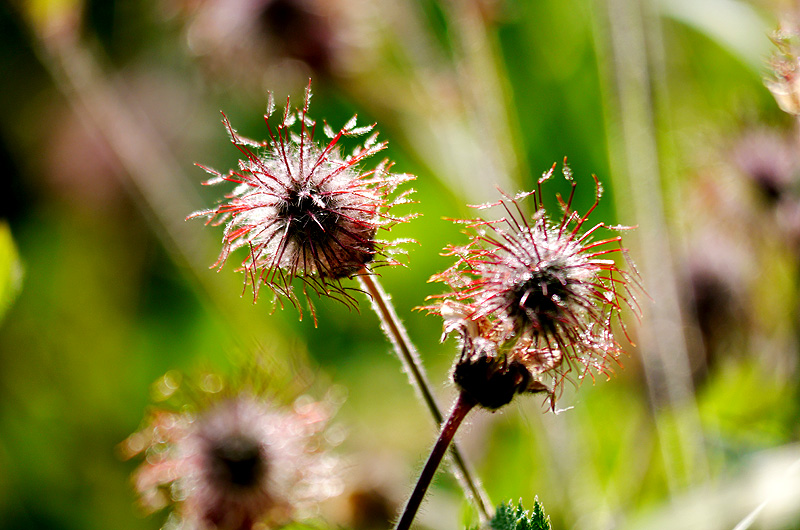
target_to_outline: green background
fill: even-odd
[[[313,17],[298,0],[230,2],[223,15],[252,5],[262,13],[246,30],[215,36],[189,1],[43,0],[0,4],[0,182],[0,294],[0,529],[132,529],[161,527],[164,515],[142,515],[128,477],[137,463],[120,459],[116,446],[139,427],[153,395],[152,383],[170,369],[196,377],[207,370],[230,375],[257,353],[275,362],[270,384],[280,389],[299,372],[307,382],[302,390],[320,399],[330,387],[348,395],[333,421],[348,434],[340,447],[349,488],[375,492],[397,511],[436,434],[365,302],[358,313],[330,300],[314,300],[319,322],[241,295],[241,276],[230,266],[213,271],[222,230],[182,219],[194,210],[213,205],[223,190],[199,186],[206,175],[194,162],[226,171],[238,158],[220,122],[220,109],[247,138],[265,138],[266,90],[299,103],[308,78],[313,77],[312,116],[337,128],[357,112],[361,123],[377,121],[396,171],[416,174],[414,203],[398,212],[422,214],[384,237],[413,238],[406,266],[381,269],[382,280],[418,346],[443,406],[453,398],[447,375],[456,349],[452,341],[440,345],[441,320],[414,309],[443,288],[426,280],[451,264],[439,251],[447,244],[467,241],[450,219],[474,215],[465,205],[497,200],[496,184],[511,192],[531,188],[540,174],[566,155],[579,183],[576,204],[582,212],[593,202],[592,172],[603,182],[606,195],[591,220],[640,226],[625,236],[647,289],[641,328],[630,318],[641,347],[631,347],[614,377],[567,388],[559,405],[569,410],[553,416],[538,397],[520,399],[496,414],[474,413],[460,440],[494,501],[539,498],[556,528],[732,528],[769,498],[753,522],[755,528],[799,528],[798,461],[798,232],[798,166],[791,166],[780,200],[767,198],[739,161],[754,130],[779,137],[797,151],[796,123],[780,111],[763,83],[772,30],[784,4],[727,0],[687,2],[474,0],[457,2],[319,2]],[[459,528],[473,519],[452,478],[441,474],[418,523],[439,530]],[[330,527],[363,525],[347,514],[347,494],[322,512]],[[644,360],[660,347],[680,368],[648,371]],[[567,186],[557,179],[544,187],[549,207]],[[272,20],[300,20],[293,31],[280,31]],[[635,147],[649,137],[655,142],[652,154]],[[674,381],[688,383],[689,393],[669,390]],[[778,156],[757,147],[771,168]],[[640,53],[644,70],[627,61]],[[677,340],[654,346],[652,336]],[[674,306],[659,296],[674,291]]]

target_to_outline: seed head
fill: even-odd
[[[154,511],[171,504],[175,509],[163,528],[193,530],[208,529],[231,530],[250,530],[257,524],[278,525],[286,523],[315,503],[334,494],[339,486],[333,472],[333,460],[319,450],[319,437],[327,418],[321,406],[306,403],[292,411],[281,409],[271,402],[246,393],[221,398],[196,411],[177,412],[162,410],[154,412],[145,428],[131,436],[121,447],[127,457],[144,452],[145,460],[134,475],[135,486],[146,509]]]
[[[558,385],[577,364],[582,367],[579,377],[596,372],[607,374],[622,350],[613,336],[612,320],[618,320],[627,334],[619,314],[623,307],[630,307],[638,314],[634,291],[638,284],[635,273],[627,272],[612,259],[614,254],[627,255],[619,235],[595,241],[591,239],[602,228],[621,230],[600,223],[584,232],[583,228],[603,192],[596,178],[596,201],[583,216],[571,209],[576,185],[566,161],[562,172],[572,187],[568,201],[558,197],[563,213],[559,221],[550,221],[541,199],[541,184],[552,177],[555,165],[542,176],[536,191],[505,198],[496,203],[477,207],[501,206],[507,215],[496,221],[477,219],[461,222],[467,225],[471,239],[466,246],[446,248],[445,255],[457,256],[453,267],[431,278],[451,286],[452,292],[438,297],[446,300],[432,309],[445,317],[445,331],[458,330],[462,340],[462,353],[455,370],[456,376],[465,370],[461,365],[479,366],[494,378],[509,372],[519,373],[519,364],[526,366],[531,378],[516,377],[512,393],[543,391],[542,379],[549,376]],[[531,196],[537,209],[530,220],[523,212],[519,203]]]
[[[457,332],[462,350],[455,363],[452,373],[453,381],[461,391],[470,396],[472,401],[489,410],[496,410],[511,402],[517,394],[546,392],[552,396],[553,392],[541,381],[541,377],[561,361],[560,353],[556,351],[537,350],[530,347],[530,341],[509,339],[509,331],[488,317],[470,318],[474,313],[474,307],[451,300],[446,300],[432,309],[443,317],[445,322],[442,341],[452,332]]]
[[[778,105],[784,112],[794,115],[800,115],[800,29],[793,21],[787,20],[782,22],[779,28],[772,34],[771,39],[777,49],[768,60],[769,74],[763,82],[773,95]]]
[[[292,110],[288,99],[281,122],[273,129],[269,121],[275,106],[271,96],[265,120],[269,131],[269,140],[257,142],[239,136],[223,114],[223,121],[233,143],[245,157],[236,169],[224,174],[209,168],[202,168],[215,176],[204,184],[235,183],[236,187],[217,208],[195,212],[189,217],[208,217],[208,224],[225,225],[222,252],[214,266],[222,267],[232,251],[244,246],[248,251],[239,270],[245,271],[245,287],[249,284],[256,300],[261,285],[266,285],[277,295],[285,297],[297,305],[291,281],[298,276],[304,281],[303,293],[309,288],[319,295],[330,295],[353,306],[354,299],[341,285],[340,280],[381,264],[395,264],[396,242],[388,243],[376,238],[379,229],[388,230],[393,224],[409,219],[390,215],[387,210],[406,201],[409,191],[390,198],[400,184],[413,179],[411,175],[390,173],[391,163],[385,160],[368,170],[360,168],[364,160],[384,149],[388,143],[377,141],[377,133],[370,134],[365,141],[348,155],[342,155],[339,143],[343,138],[365,135],[372,132],[375,124],[357,128],[355,115],[338,133],[325,124],[323,129],[329,140],[324,144],[315,143],[316,123],[308,115],[311,93],[309,84],[302,109]]]
[[[743,177],[751,182],[756,191],[768,206],[775,206],[786,200],[791,200],[792,192],[796,182],[800,163],[794,140],[775,130],[761,129],[746,132],[733,146],[730,158]]]

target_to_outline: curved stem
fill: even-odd
[[[417,391],[438,425],[442,425],[444,417],[431,391],[431,387],[418,353],[410,339],[406,330],[396,313],[389,297],[372,273],[363,268],[358,274],[359,281],[371,299],[373,309],[377,314],[381,322],[381,327],[390,340],[398,357],[401,361],[412,385]],[[491,518],[492,506],[485,492],[456,445],[453,444],[450,453],[455,466],[455,475],[467,495],[474,502],[482,523],[488,522]]]
[[[419,477],[416,485],[404,509],[400,519],[395,527],[395,530],[409,530],[420,505],[440,463],[458,428],[469,411],[476,405],[475,401],[461,392],[447,420],[443,426],[438,438]]]

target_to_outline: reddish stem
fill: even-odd
[[[475,401],[462,392],[457,399],[455,404],[442,428],[439,436],[418,479],[417,483],[405,507],[400,519],[395,527],[395,530],[408,530],[411,525],[429,486],[457,430],[470,410],[476,405]]]

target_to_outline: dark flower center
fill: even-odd
[[[299,247],[303,260],[314,262],[320,275],[333,278],[348,277],[373,259],[375,227],[368,222],[364,222],[351,218],[340,213],[344,208],[316,189],[290,189],[277,207],[277,214],[285,223],[285,242],[290,241]]]
[[[533,271],[529,279],[514,286],[510,293],[510,313],[512,317],[521,318],[546,331],[551,330],[564,315],[563,303],[573,294],[569,287],[569,281],[562,267],[552,264]]]
[[[339,215],[332,211],[328,200],[314,193],[295,189],[289,191],[288,196],[280,205],[277,213],[291,225],[287,236],[299,240],[311,239],[315,241],[322,240],[334,230],[339,220]]]
[[[211,472],[214,478],[230,485],[242,488],[249,488],[256,485],[266,470],[266,462],[260,446],[252,439],[242,436],[233,436],[219,441],[211,450]]]

